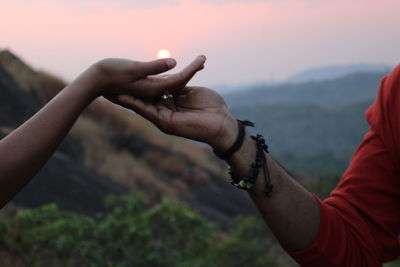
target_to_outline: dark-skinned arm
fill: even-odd
[[[144,98],[159,97],[166,90],[176,88],[182,88],[198,70],[202,68],[205,59],[199,57],[180,73],[163,76],[155,76],[174,67],[177,63],[172,59],[159,60],[148,62],[139,62],[122,59],[106,59],[94,64],[72,82],[36,114],[22,125],[0,141],[0,206],[2,207],[21,190],[49,159],[55,151],[81,113],[93,100],[102,95],[109,98],[121,93],[130,94]]]
[[[187,87],[178,93],[174,99],[159,102],[149,101],[126,95],[120,95],[115,103],[128,107],[149,120],[166,133],[184,137],[209,144],[216,151],[225,151],[234,143],[238,130],[237,121],[230,113],[222,97],[211,89],[200,87]],[[266,154],[272,182],[274,186],[274,191],[269,198],[262,193],[264,186],[261,171],[258,177],[255,190],[256,196],[250,195],[255,204],[261,212],[265,221],[273,231],[276,237],[285,249],[292,251],[298,251],[307,248],[316,238],[319,227],[319,207],[313,196],[292,178],[271,156]],[[256,148],[254,143],[248,135],[239,150],[229,159],[229,163],[240,175],[248,175],[251,164],[255,159]]]
[[[261,168],[256,182],[256,186],[253,193],[248,193],[250,197],[259,210],[264,220],[284,248],[289,251],[300,251],[309,247],[313,242],[317,235],[319,227],[319,210],[318,205],[312,194],[291,177],[285,169],[269,154],[265,153],[266,158],[271,181],[274,187],[273,191],[268,198],[263,191],[265,187],[265,182]],[[247,135],[241,148],[231,156],[228,162],[237,172],[243,176],[248,175],[251,164],[255,161],[256,148],[253,140]],[[233,126],[228,132],[235,133]],[[233,140],[233,135],[228,139]]]

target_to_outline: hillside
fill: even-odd
[[[258,104],[313,104],[330,107],[335,107],[356,102],[369,101],[375,97],[381,78],[387,73],[356,73],[340,78],[331,80],[310,82],[295,84],[288,83],[272,86],[261,86],[249,88],[238,92],[223,94],[230,107],[244,106]]]
[[[392,67],[388,65],[378,64],[351,64],[349,65],[338,65],[322,67],[314,68],[301,72],[287,79],[287,83],[301,83],[313,81],[321,81],[332,80],[344,77],[352,74],[361,73],[386,73],[390,71]]]
[[[345,169],[356,147],[361,140],[363,135],[369,127],[362,117],[365,110],[371,102],[367,101],[354,104],[350,104],[334,108],[327,108],[310,104],[270,104],[264,105],[260,104],[252,106],[242,107],[237,107],[232,109],[233,114],[240,118],[252,118],[256,125],[256,129],[251,129],[250,132],[260,132],[265,135],[270,146],[271,153],[276,157],[287,167],[296,173],[308,176],[317,177],[317,176],[342,173]]]
[[[237,118],[250,119],[256,123],[257,129],[252,131],[261,132],[267,136],[271,151],[283,164],[296,173],[314,177],[333,174],[341,174],[345,170],[354,151],[368,129],[364,116],[364,112],[373,101],[381,80],[385,73],[358,73],[332,80],[294,84],[286,84],[253,88],[239,92],[227,94],[226,101]]]
[[[208,149],[178,138],[164,135],[143,119],[102,99],[97,99],[81,116],[63,143],[48,163],[20,193],[0,213],[0,266],[102,266],[106,265],[142,266],[297,266],[294,262],[285,254],[261,219],[253,216],[237,216],[257,214],[245,193],[234,189],[227,181],[225,166]],[[340,173],[340,168],[347,162],[349,154],[367,127],[361,118],[363,111],[371,103],[360,93],[354,97],[355,101],[340,105],[322,105],[323,101],[317,99],[307,102],[288,101],[277,93],[276,98],[284,100],[271,103],[259,96],[260,101],[253,105],[233,105],[233,111],[237,116],[253,119],[268,138],[272,152],[291,168],[302,174]],[[9,51],[1,51],[0,56],[0,139],[5,136],[31,116],[65,86],[65,82],[50,74],[35,70]],[[302,181],[323,199],[337,183],[339,175],[334,175],[312,180],[302,177]],[[319,93],[311,90],[310,95]]]
[[[197,146],[182,139],[165,135],[143,119],[100,98],[92,104],[79,119],[63,144],[48,163],[33,180],[12,202],[18,206],[25,207],[34,207],[50,202],[54,202],[64,209],[93,214],[102,210],[102,198],[109,194],[118,194],[131,191],[145,192],[152,203],[157,203],[166,196],[179,201],[184,202],[208,217],[219,223],[229,222],[232,216],[243,213],[254,213],[255,209],[242,191],[233,190],[227,179],[224,165],[206,148]],[[35,70],[9,51],[1,51],[0,56],[0,107],[1,111],[0,124],[4,136],[29,117],[66,85],[63,81],[47,73]]]

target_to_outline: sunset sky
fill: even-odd
[[[209,86],[224,84],[240,84],[271,80],[281,80],[300,71],[313,67],[357,63],[381,63],[393,65],[398,64],[400,57],[400,0],[394,0],[141,0],[0,0],[0,48],[8,48],[37,68],[49,71],[70,80],[92,63],[104,57],[125,57],[140,60],[150,60],[156,57],[158,49],[167,48],[178,61],[178,70],[198,54],[205,54],[208,58],[205,70],[195,79],[194,83]]]

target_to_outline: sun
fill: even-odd
[[[157,54],[157,58],[161,59],[164,58],[170,58],[171,56],[171,54],[169,50],[165,49],[162,49],[158,51]]]

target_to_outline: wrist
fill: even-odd
[[[82,74],[83,78],[85,81],[85,87],[89,94],[91,94],[95,99],[103,94],[103,89],[105,84],[104,77],[101,70],[98,68],[97,64],[93,64]]]
[[[232,116],[233,115],[228,114],[225,118],[222,123],[219,131],[215,138],[212,139],[209,143],[209,144],[213,149],[215,152],[220,153],[225,151],[230,148],[235,141],[237,137],[238,133],[238,126],[237,119]]]
[[[246,134],[245,138],[242,145],[239,149],[238,151],[237,151],[228,158],[227,161],[229,165],[234,167],[237,174],[244,176],[248,175],[249,169],[249,167],[255,158],[257,149],[253,140],[250,136]]]
[[[96,99],[99,95],[98,89],[99,87],[99,79],[95,71],[92,67],[90,67],[82,73],[70,83],[66,89],[72,93],[79,95],[82,98],[88,103],[89,103]]]

